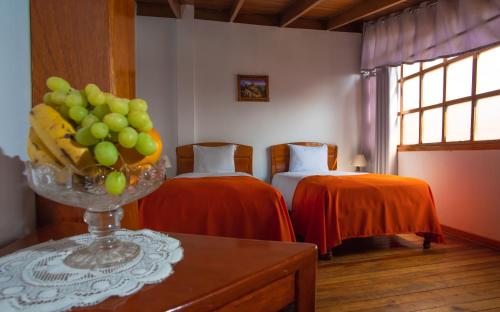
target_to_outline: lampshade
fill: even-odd
[[[172,166],[172,165],[167,155],[165,153],[164,156],[163,156],[165,160],[165,167],[167,168],[171,168]]]
[[[366,167],[367,163],[365,156],[363,154],[359,154],[357,155],[356,155],[353,161],[352,165],[355,167]]]

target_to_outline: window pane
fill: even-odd
[[[440,108],[438,108],[427,110],[423,112],[422,129],[422,143],[430,143],[441,142],[442,134],[442,114],[443,110],[441,106]]]
[[[398,82],[397,85],[398,94],[397,99],[397,112],[400,113],[401,111],[401,102],[399,94],[400,94],[401,90],[401,82]]]
[[[472,57],[468,57],[468,58],[458,61],[449,65],[447,69],[446,99],[449,100],[465,97],[471,95],[472,83]]]
[[[419,142],[419,113],[417,112],[418,113],[413,113],[404,115],[403,120],[403,144],[418,144]]]
[[[423,69],[429,68],[436,65],[443,63],[443,59],[441,58],[442,59],[437,59],[432,61],[424,62],[422,63],[423,67]]]
[[[403,87],[403,110],[407,110],[420,107],[419,106],[419,86],[420,82],[419,77],[416,77],[411,79],[404,82]]]
[[[466,141],[470,140],[471,118],[471,102],[467,102],[449,106],[448,107],[446,113],[446,142],[459,141]]]
[[[422,97],[422,106],[427,106],[440,103],[443,101],[443,73],[444,71],[442,67],[438,69],[434,70],[427,73],[423,76]]]
[[[491,140],[500,139],[500,96],[495,96],[488,98],[482,99],[477,101],[476,109],[475,124],[475,140]]]
[[[500,89],[500,81],[499,77],[500,73],[500,46],[493,49],[484,52],[479,55],[477,65],[477,85],[476,90],[477,94]]]
[[[417,62],[410,65],[404,64],[403,65],[403,77],[406,77],[413,74],[418,72],[420,69],[420,64],[421,63]]]

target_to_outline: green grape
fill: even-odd
[[[95,146],[94,150],[94,154],[99,164],[106,166],[111,166],[115,164],[117,162],[119,154],[117,150],[117,149],[113,143],[106,141],[102,141]]]
[[[93,114],[101,120],[105,117],[104,116],[110,113],[109,107],[106,105],[98,105],[100,106],[96,106],[92,111],[92,115]]]
[[[95,92],[99,92],[101,91],[98,86],[92,83],[90,83],[85,86],[84,90],[87,96],[87,97],[91,94]]]
[[[119,132],[118,139],[118,143],[119,141],[120,145],[126,148],[133,148],[137,142],[138,134],[136,130],[130,127],[125,128]]]
[[[117,132],[110,131],[109,134],[109,139],[111,142],[118,143],[118,141],[119,133]]]
[[[150,135],[146,133],[140,133],[137,138],[137,142],[135,146],[136,151],[140,153],[140,154],[144,156],[148,156],[155,153],[157,149],[157,147],[156,143]]]
[[[129,108],[127,100],[114,97],[116,98],[111,99],[108,105],[111,112],[118,113],[122,115],[127,115],[129,111]]]
[[[88,101],[87,96],[84,90],[79,91],[80,94],[83,102],[83,106],[86,107],[88,106]]]
[[[153,128],[153,124],[151,120],[148,120],[146,124],[142,127],[138,129],[141,132],[148,132]]]
[[[94,106],[97,106],[105,104],[105,100],[106,100],[104,93],[100,91],[96,91],[86,95],[89,103]]]
[[[128,114],[128,120],[129,122],[134,128],[139,129],[147,125],[148,121],[150,121],[149,115],[145,112],[141,111],[134,111]]]
[[[95,123],[100,121],[99,118],[92,114],[89,114],[82,120],[81,125],[83,127],[89,127],[93,125]]]
[[[84,127],[86,128],[82,128],[78,129],[75,135],[75,138],[78,143],[84,146],[91,146],[96,144],[100,141],[99,140],[93,137],[88,127]]]
[[[129,110],[130,112],[137,111],[142,111],[146,112],[148,108],[148,105],[146,101],[142,99],[138,98],[134,99],[129,101]]]
[[[98,123],[94,123],[91,127],[90,130],[93,136],[98,139],[102,139],[106,137],[107,136],[109,132],[109,128],[108,127],[105,123],[101,122],[96,122]]]
[[[52,96],[52,92],[48,92],[44,94],[43,99],[43,103],[47,104],[48,105],[54,105],[56,104],[52,103],[51,96]]]
[[[119,132],[123,129],[128,126],[127,118],[120,114],[116,113],[108,113],[103,119],[104,123],[108,126],[111,131]]]
[[[74,106],[69,109],[69,117],[75,121],[75,122],[80,123],[88,114],[88,113],[87,109],[81,106]]]
[[[105,97],[105,103],[109,105],[110,101],[116,97],[112,94],[107,92],[104,93]]]
[[[62,115],[61,116],[67,120],[70,118],[69,115],[69,108],[65,105],[61,105],[57,107],[58,112]]]
[[[67,94],[59,91],[53,91],[50,97],[51,102],[56,105],[61,105],[65,103],[66,95]]]
[[[53,91],[58,91],[63,93],[67,93],[70,91],[71,87],[69,83],[65,80],[59,77],[52,76],[54,77],[49,77],[46,82],[48,88],[52,90]]]
[[[126,178],[125,176],[122,172],[114,171],[110,173],[106,177],[105,181],[105,185],[106,191],[110,194],[114,195],[118,195],[124,192],[126,185]]]
[[[64,104],[70,108],[74,106],[85,106],[83,98],[80,92],[70,92],[70,94],[66,96]]]

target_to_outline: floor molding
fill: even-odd
[[[464,231],[449,226],[443,225],[441,225],[443,232],[446,234],[461,238],[487,247],[500,251],[500,241],[498,241],[488,238],[474,234]]]

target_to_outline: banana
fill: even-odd
[[[32,127],[30,128],[28,141],[27,148],[28,155],[32,162],[38,164],[49,164],[57,167],[61,167],[61,165],[45,146],[38,136],[37,136]]]
[[[64,166],[71,166],[79,171],[84,168],[95,164],[94,158],[88,148],[80,145],[74,140],[75,128],[61,116],[60,113],[53,108],[45,104],[39,104],[32,108],[29,119],[30,123],[36,134],[54,157]]]

